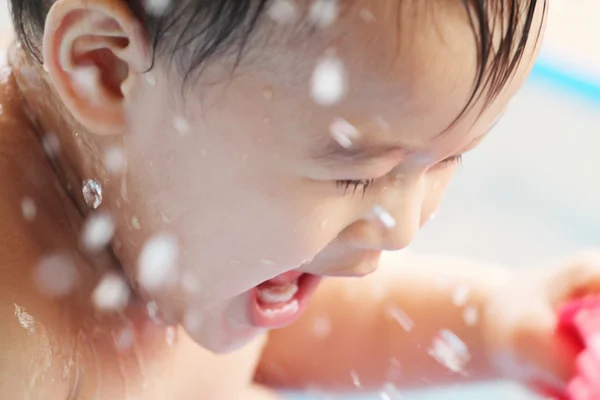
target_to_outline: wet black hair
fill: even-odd
[[[175,60],[178,54],[186,53],[185,61],[179,63],[186,77],[202,68],[210,59],[233,50],[237,52],[238,61],[242,55],[246,44],[271,2],[277,0],[171,0],[173,6],[159,16],[146,12],[143,0],[121,0],[127,5],[143,24],[153,45],[155,56],[167,56]],[[547,0],[460,0],[467,13],[476,40],[478,52],[478,64],[471,97],[463,113],[483,94],[487,94],[486,105],[490,103],[510,79],[522,59],[526,45],[533,34],[538,41],[542,28],[533,26],[534,16],[540,4],[546,15]],[[45,19],[53,0],[10,0],[10,5],[13,25],[19,41],[37,61],[42,62],[39,48],[44,29]],[[497,25],[501,26],[502,36],[497,38]]]

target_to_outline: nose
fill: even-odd
[[[424,183],[423,179],[415,179],[412,183],[405,182],[402,187],[395,188],[391,188],[383,192],[379,203],[375,205],[373,214],[379,221],[375,221],[376,229],[380,229],[381,249],[389,251],[399,250],[408,246],[414,239],[421,225],[422,206],[424,199]]]

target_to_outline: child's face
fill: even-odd
[[[275,318],[271,324],[248,312],[256,292],[250,289],[271,278],[292,270],[323,276],[360,276],[375,271],[381,251],[404,249],[434,212],[456,167],[455,158],[477,146],[500,116],[527,75],[536,52],[536,33],[542,17],[538,16],[525,55],[515,76],[489,107],[484,108],[485,94],[453,125],[469,98],[476,74],[477,54],[471,26],[460,2],[437,11],[432,3],[417,12],[409,8],[398,13],[397,1],[359,1],[331,26],[294,40],[292,27],[259,26],[258,35],[232,76],[229,61],[216,60],[181,97],[181,75],[158,60],[150,78],[136,85],[128,107],[129,129],[124,141],[128,159],[128,200],[135,206],[133,214],[148,234],[166,230],[179,236],[182,251],[180,287],[164,293],[153,293],[162,307],[175,313],[198,342],[217,351],[239,345],[268,325],[284,325],[297,316]],[[311,76],[330,45],[335,51],[332,56],[343,62],[348,78],[348,95],[338,104],[328,107],[317,105],[311,95]],[[360,133],[346,149],[332,138],[329,127],[338,117],[349,121]],[[368,188],[339,181],[375,180]],[[386,210],[394,221],[374,210]]]

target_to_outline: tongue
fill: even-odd
[[[284,273],[273,278],[265,282],[266,283],[270,285],[287,285],[295,282],[299,277],[303,275],[304,274],[297,271],[290,271],[285,273]]]

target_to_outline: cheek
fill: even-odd
[[[426,191],[423,202],[421,212],[421,225],[423,225],[431,219],[435,213],[440,203],[454,173],[455,168],[449,168],[448,170],[436,171],[429,173],[426,179],[426,186],[425,191]]]

